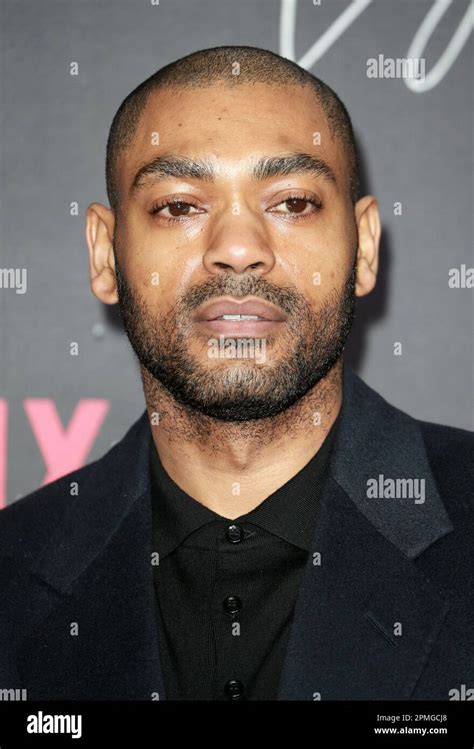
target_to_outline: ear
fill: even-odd
[[[91,288],[95,296],[102,302],[106,304],[114,304],[118,302],[118,297],[115,273],[115,262],[113,250],[113,243],[115,216],[111,209],[98,203],[92,203],[87,207],[86,218],[86,238],[89,254],[89,268]]]
[[[360,297],[370,293],[375,286],[379,259],[379,247],[381,232],[381,225],[377,199],[373,196],[367,195],[360,199],[354,207],[355,216],[358,233],[357,268],[355,294]]]

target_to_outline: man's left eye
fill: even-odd
[[[286,205],[287,211],[276,211],[291,215],[309,215],[314,213],[322,207],[322,204],[314,198],[307,196],[295,196],[286,199],[278,204],[275,208]]]

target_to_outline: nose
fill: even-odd
[[[253,217],[245,217],[242,213],[238,215],[228,215],[222,216],[219,225],[214,227],[214,232],[203,258],[203,262],[207,271],[215,275],[231,270],[236,273],[254,272],[263,275],[269,273],[275,265],[275,257],[266,240],[264,228],[258,225]]]

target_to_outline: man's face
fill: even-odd
[[[223,421],[243,421],[276,415],[298,401],[328,373],[342,353],[353,317],[357,233],[347,189],[346,158],[340,143],[331,136],[324,114],[309,89],[242,84],[231,89],[220,85],[194,90],[161,91],[150,98],[132,145],[122,158],[119,170],[120,210],[115,220],[114,246],[120,309],[127,333],[142,366],[183,405]],[[273,159],[301,153],[325,161],[319,174],[308,170],[308,160],[301,156],[291,171],[272,170],[253,174],[254,167],[264,156]],[[167,162],[166,173],[149,171],[130,189],[139,168],[159,157],[181,157],[179,164]],[[207,163],[205,174],[195,168],[178,177],[184,158]]]

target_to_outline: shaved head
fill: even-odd
[[[223,46],[196,51],[161,68],[144,81],[127,96],[118,109],[111,124],[107,144],[106,167],[106,186],[110,206],[115,211],[120,203],[118,183],[118,166],[120,158],[132,143],[146,105],[153,92],[168,89],[190,89],[203,88],[218,84],[229,86],[257,83],[263,83],[277,88],[283,84],[307,87],[323,110],[332,136],[339,140],[345,153],[348,194],[353,205],[358,199],[358,155],[350,117],[343,103],[329,86],[295,63],[271,51],[247,46]]]

